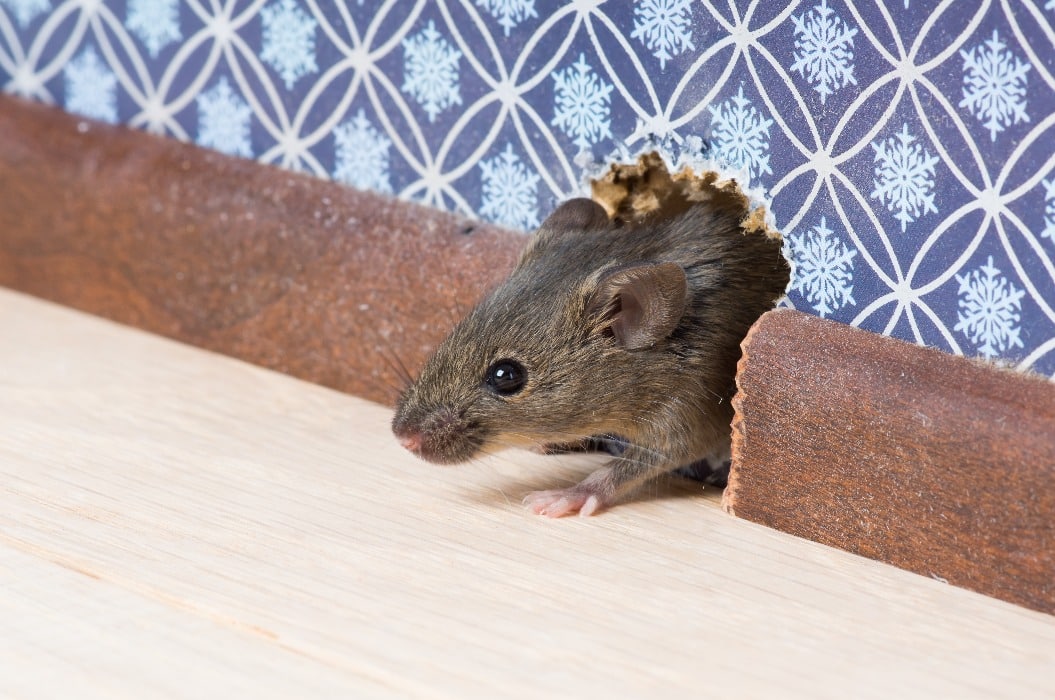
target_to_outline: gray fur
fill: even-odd
[[[401,395],[392,427],[397,436],[419,435],[422,458],[452,464],[505,445],[566,443],[582,437],[614,433],[628,440],[628,449],[573,490],[596,499],[594,507],[612,504],[649,478],[728,449],[735,372],[741,342],[751,324],[782,295],[790,274],[778,240],[741,230],[744,210],[701,203],[670,219],[631,225],[609,221],[599,206],[587,200],[572,200],[556,210],[531,240],[510,277],[466,316],[428,359],[419,376]],[[599,302],[597,294],[612,272],[637,263],[677,263],[685,272],[687,293],[680,321],[651,347],[627,351],[610,330],[612,307]],[[505,398],[490,391],[483,382],[487,367],[500,358],[513,358],[528,368],[528,383],[520,393]]]

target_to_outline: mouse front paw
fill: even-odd
[[[592,515],[605,506],[599,495],[584,488],[580,485],[573,488],[531,492],[523,500],[524,504],[536,514],[556,518],[577,513],[584,517]]]

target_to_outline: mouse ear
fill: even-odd
[[[597,291],[590,305],[590,311],[598,316],[598,329],[609,328],[619,344],[628,350],[637,350],[650,348],[673,332],[683,316],[687,299],[687,281],[684,269],[675,262],[638,264],[618,268],[608,273],[600,280]]]
[[[549,231],[556,232],[573,231],[602,226],[610,222],[606,211],[599,203],[587,198],[575,198],[566,201],[548,216],[541,226],[540,231]]]

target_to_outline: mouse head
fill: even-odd
[[[613,236],[605,211],[588,199],[567,201],[547,219],[525,251],[511,277],[469,313],[426,361],[418,378],[400,396],[392,430],[406,448],[433,463],[457,463],[501,447],[560,442],[613,431],[612,417],[621,415],[620,404],[627,402],[626,385],[659,352],[682,318],[686,306],[687,284],[684,269],[672,262],[607,263],[590,259],[598,237]]]

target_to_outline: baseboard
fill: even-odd
[[[391,403],[400,384],[400,365],[414,367],[481,293],[507,273],[524,241],[523,235],[443,212],[132,130],[100,124],[9,96],[0,96],[0,284],[5,286],[370,399]]]
[[[1055,613],[1055,383],[788,310],[766,313],[748,334],[738,372],[733,439],[733,464],[723,503],[734,515],[1047,613]]]

